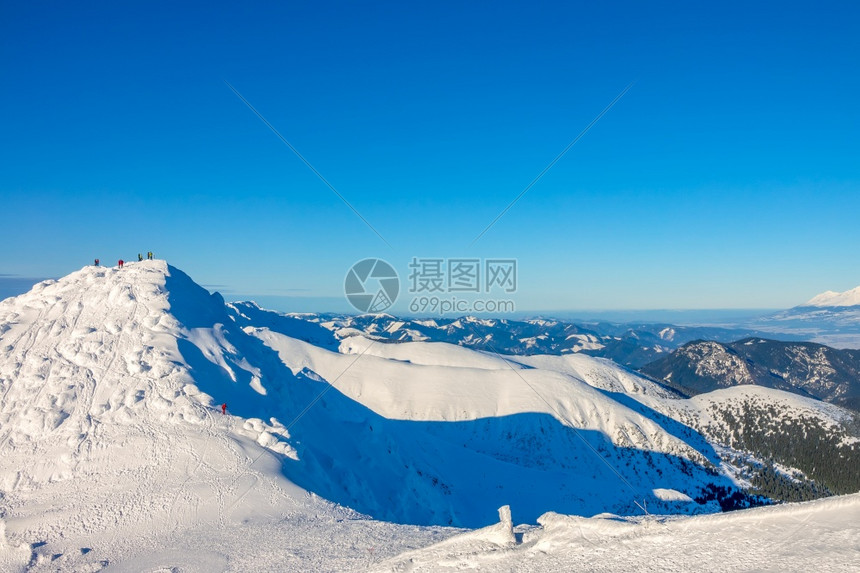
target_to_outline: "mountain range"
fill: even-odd
[[[652,361],[692,340],[705,339],[727,342],[762,333],[750,329],[707,326],[681,326],[663,323],[572,322],[554,319],[540,318],[518,320],[501,318],[480,318],[472,316],[424,318],[401,318],[384,314],[375,315],[287,314],[297,321],[316,324],[340,337],[358,334],[380,341],[397,342],[445,342],[479,350],[511,355],[551,354],[560,355],[576,353],[611,359],[622,365],[636,368]],[[239,312],[255,315],[260,309],[254,302],[230,303]],[[791,335],[787,335],[787,339],[796,339]]]
[[[641,368],[642,372],[685,395],[690,396],[736,385],[751,384],[788,391],[841,405],[860,411],[860,350],[836,349],[815,343],[774,341],[760,338],[747,338],[727,344],[710,341],[697,341],[686,344],[672,353]]]
[[[741,385],[687,397],[607,358],[586,355],[587,345],[606,347],[613,334],[576,331],[556,322],[404,321],[391,317],[329,317],[281,314],[250,303],[225,303],[178,269],[158,260],[127,264],[125,268],[87,267],[0,303],[0,566],[4,570],[98,571],[183,570],[403,570],[404,564],[462,558],[470,565],[506,553],[513,563],[529,554],[532,568],[546,572],[571,555],[570,543],[586,529],[607,544],[617,535],[633,539],[656,513],[687,516],[688,544],[700,545],[715,529],[700,515],[790,500],[806,500],[859,491],[857,468],[860,431],[850,410],[770,387]],[[778,523],[807,515],[823,537],[860,505],[857,496],[799,512],[752,514]],[[649,335],[674,345],[685,336],[661,329]],[[563,345],[552,353],[534,352],[552,339]],[[829,563],[838,555],[816,551],[816,564]],[[458,342],[417,340],[431,332]],[[627,337],[647,338],[645,326]]]
[[[767,315],[745,322],[744,327],[759,331],[755,336],[793,340],[786,335],[795,337],[794,340],[805,340],[819,343],[834,347],[856,349],[860,348],[860,287],[843,292],[827,291],[817,295],[805,303],[792,308]]]
[[[802,306],[805,307],[845,307],[860,306],[860,286],[844,292],[826,291],[814,297]]]

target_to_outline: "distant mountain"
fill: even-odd
[[[816,296],[802,306],[811,307],[843,307],[860,306],[860,286],[855,288],[841,293],[833,291],[827,291]]]
[[[689,396],[729,387],[748,384],[774,388],[826,401],[860,411],[860,350],[841,350],[814,343],[777,341],[760,338],[748,338],[736,342],[725,344],[712,341],[697,341],[686,344],[671,354],[642,367],[640,371]]]
[[[446,342],[474,349],[509,355],[535,355],[542,354],[559,355],[578,353],[610,359],[625,366],[636,368],[651,362],[690,341],[698,339],[708,339],[728,342],[762,333],[753,330],[699,326],[678,326],[667,324],[594,322],[579,323],[543,318],[524,320],[467,317],[422,319],[405,319],[387,315],[362,315],[356,316],[295,314],[290,316],[297,320],[316,323],[340,339],[359,334],[381,341],[394,342]],[[233,303],[229,305],[240,314],[262,321],[261,313],[271,313],[261,310],[255,303]]]
[[[860,348],[860,287],[843,292],[827,291],[815,296],[804,304],[750,321],[742,326],[756,330],[773,333],[780,333],[780,338],[786,333],[805,339],[840,348]]]

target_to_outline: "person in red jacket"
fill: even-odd
[[[124,261],[121,258],[118,262],[118,266],[119,268],[123,268]]]
[[[222,414],[226,414],[227,404],[225,403],[221,404]]]

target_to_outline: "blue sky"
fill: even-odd
[[[0,93],[0,197],[4,230],[0,261],[0,281],[8,287],[30,277],[59,277],[99,257],[109,263],[150,250],[229,298],[260,298],[285,310],[334,310],[342,301],[343,278],[353,262],[370,256],[387,259],[405,276],[411,257],[505,257],[519,260],[518,309],[778,308],[796,304],[825,289],[844,290],[860,285],[860,73],[859,9],[855,3],[644,3],[276,2],[245,5],[153,3],[5,3],[0,14],[0,62],[4,88]],[[386,246],[225,86],[229,81],[310,161],[393,246]],[[626,85],[635,85],[532,189],[473,246],[471,241]]]

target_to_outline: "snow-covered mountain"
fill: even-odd
[[[860,286],[844,292],[826,291],[814,297],[801,306],[810,307],[843,307],[860,306]]]
[[[784,342],[754,337],[727,344],[710,341],[698,341],[687,344],[670,354],[641,368],[642,372],[687,395],[693,395],[738,385],[753,384],[792,392],[860,410],[860,350],[836,349],[818,344],[805,342]]]
[[[733,389],[732,398],[699,396],[690,401],[608,360],[571,352],[563,356],[513,356],[443,343],[390,343],[246,304],[229,305],[162,261],[146,261],[117,268],[87,267],[61,279],[38,284],[28,293],[0,303],[0,570],[137,571],[192,567],[204,570],[357,570],[460,533],[443,525],[474,527],[496,523],[498,507],[509,505],[517,522],[552,523],[551,512],[578,514],[708,513],[755,499],[741,491],[756,488],[737,460],[756,465],[762,455],[719,430],[726,413],[741,416],[756,389]],[[780,418],[809,417],[852,452],[856,440],[846,428],[851,415],[835,407],[771,390],[766,402],[783,401]],[[513,549],[526,543],[503,520],[477,537]]]
[[[291,316],[297,320],[318,324],[342,338],[359,334],[376,340],[395,342],[445,342],[475,349],[510,355],[524,355],[581,353],[611,359],[620,364],[635,368],[648,363],[692,340],[707,339],[728,342],[757,334],[754,330],[703,326],[681,326],[657,323],[574,322],[541,318],[522,320],[473,317],[409,319],[385,315],[361,315],[357,316],[297,314]],[[245,302],[232,305],[243,313],[256,316],[259,309],[255,304]]]
[[[801,305],[750,321],[746,326],[750,328],[769,333],[779,333],[780,339],[787,333],[800,338],[839,348],[847,348],[860,349],[860,286],[849,291],[841,292],[827,291],[818,295]],[[758,335],[771,338],[775,336]]]

